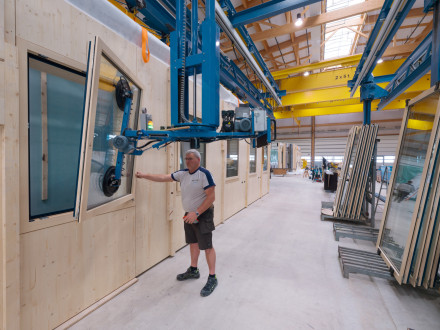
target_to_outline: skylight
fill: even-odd
[[[337,57],[341,57],[350,55],[351,48],[353,44],[356,34],[355,32],[346,27],[343,27],[346,21],[351,20],[355,18],[359,18],[359,15],[329,23],[325,25],[325,35],[324,60],[325,60]],[[344,8],[359,3],[364,2],[364,0],[327,0],[327,12],[343,9]]]

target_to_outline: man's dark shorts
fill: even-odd
[[[199,249],[204,250],[212,248],[212,231],[215,230],[214,220],[214,206],[210,207],[198,217],[199,223],[195,224],[190,224],[184,223],[185,235],[186,243],[190,244],[193,243],[198,243]]]

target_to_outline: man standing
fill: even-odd
[[[200,277],[198,266],[198,258],[200,254],[200,250],[204,250],[209,270],[209,276],[206,284],[203,288],[200,293],[203,297],[210,295],[214,290],[218,283],[215,273],[216,254],[212,242],[212,232],[215,228],[213,220],[214,216],[215,184],[209,171],[200,166],[200,154],[196,149],[191,149],[185,152],[185,160],[187,169],[178,171],[171,174],[146,174],[137,172],[136,177],[158,182],[166,182],[179,181],[181,188],[182,204],[185,211],[184,220],[184,225],[186,242],[190,245],[191,264],[187,271],[181,274],[177,275],[177,280],[182,281],[189,279],[196,279]]]

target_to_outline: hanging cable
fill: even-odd
[[[427,14],[428,13],[425,13],[421,20],[417,23],[415,27],[408,37],[406,39],[404,43],[402,44],[406,44],[414,33],[421,23],[425,18]],[[394,56],[393,59],[394,60],[397,56]]]

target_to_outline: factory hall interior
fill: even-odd
[[[440,0],[0,0],[0,330],[90,329],[240,329],[370,329],[440,330]]]

